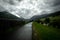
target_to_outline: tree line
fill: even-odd
[[[45,18],[44,19],[42,18],[44,20],[39,19],[34,21],[41,24],[45,24],[45,25],[54,27],[59,28],[60,28],[60,15],[58,16],[53,16]]]

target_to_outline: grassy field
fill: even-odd
[[[33,24],[33,40],[60,40],[60,29],[54,28],[50,26],[43,25],[36,22],[33,22],[32,26]]]

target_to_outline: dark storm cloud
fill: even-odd
[[[23,0],[19,0],[17,1],[21,1]]]
[[[16,2],[20,2],[22,0],[2,0],[3,2],[8,3],[12,5],[15,5]]]
[[[51,13],[56,11],[60,11],[60,0],[0,0],[0,4],[1,8],[0,6],[0,11],[4,10],[4,8],[12,14],[16,15],[20,17],[21,16],[24,18],[31,18],[31,16],[38,15],[46,14]],[[23,9],[25,10],[22,10]],[[20,15],[19,16],[19,14],[20,14]]]
[[[15,4],[14,0],[9,0],[9,2],[11,5],[15,5]],[[22,0],[17,0],[15,1],[20,2]]]
[[[16,4],[11,0],[8,2],[12,5]]]
[[[45,9],[49,8],[47,9],[51,10],[50,9],[52,10],[49,12],[53,12],[60,11],[60,0],[53,0],[50,2],[47,1],[46,4],[50,5]]]
[[[54,7],[55,7],[53,11],[60,11],[60,0],[54,0],[53,8]]]
[[[56,6],[60,5],[60,0],[55,0],[54,2],[54,6]]]
[[[3,11],[5,11],[5,7],[4,9],[1,5],[0,8],[0,12]]]

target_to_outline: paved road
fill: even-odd
[[[29,23],[20,28],[15,32],[14,33],[14,34],[11,39],[12,40],[32,40],[32,23],[33,22]]]

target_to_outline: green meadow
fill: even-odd
[[[51,26],[49,26],[37,23],[38,22],[33,22],[32,26],[33,28],[33,40],[60,40],[60,29],[54,28]]]

